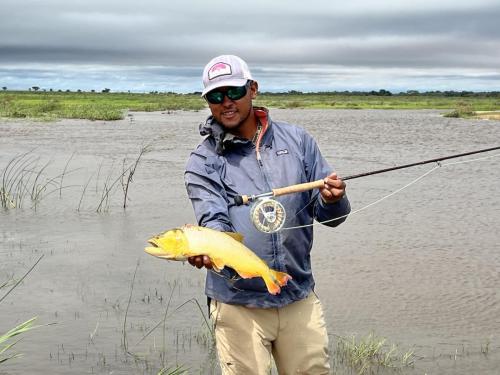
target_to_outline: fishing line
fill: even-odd
[[[439,168],[444,167],[455,165],[475,162],[484,160],[500,156],[500,154],[494,154],[496,155],[487,156],[470,160],[451,162],[443,164],[437,162],[438,165],[434,167],[420,176],[415,179],[402,187],[375,201],[359,209],[355,210],[348,214],[338,217],[324,221],[298,226],[280,228],[284,230],[298,229],[308,227],[319,224],[323,224],[331,222],[345,218],[352,215],[363,211],[397,194],[413,185],[427,176]]]
[[[250,212],[250,219],[258,231],[266,233],[272,233],[277,232],[283,228],[286,218],[286,212],[284,206],[274,198],[284,195],[309,191],[316,189],[321,189],[325,187],[325,179],[319,179],[319,180],[296,184],[279,188],[275,188],[268,192],[251,195],[239,195],[235,196],[234,201],[235,205],[252,204]],[[342,178],[343,181],[379,174],[426,164],[437,163],[438,166],[442,166],[442,161],[500,149],[500,146],[496,146],[485,149],[477,150],[425,160],[371,171],[348,176]],[[296,216],[313,202],[317,201],[318,193],[316,193],[303,208],[295,214]],[[489,157],[463,161],[464,162],[469,162],[481,160],[489,158]],[[449,163],[443,165],[450,165],[462,163],[461,161],[456,163]],[[418,181],[418,179],[410,184],[410,185]],[[337,218],[328,221],[341,219]]]
[[[395,190],[388,194],[374,201],[359,209],[355,210],[348,214],[328,220],[299,226],[287,227],[282,228],[279,230],[287,230],[304,228],[319,224],[323,224],[342,219],[357,213],[367,210],[367,209],[376,205],[393,196],[410,187],[426,177],[439,168],[456,165],[482,161],[500,156],[500,154],[497,154],[469,160],[458,161],[442,164],[440,160],[435,161],[437,165],[423,174],[413,180],[400,188]],[[238,275],[226,275],[221,272],[218,272],[213,269],[209,269],[208,271],[217,276],[229,281],[234,289],[241,291],[241,289],[235,287],[234,284],[237,281],[243,279]],[[305,206],[307,207],[311,202],[310,202]],[[301,211],[305,208],[304,206]]]

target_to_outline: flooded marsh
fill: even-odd
[[[6,193],[6,169],[11,183],[0,210],[0,284],[18,281],[42,255],[40,262],[0,304],[0,334],[35,316],[42,327],[25,333],[12,350],[25,356],[0,363],[0,374],[154,374],[181,366],[191,374],[218,374],[210,331],[205,321],[204,272],[183,263],[161,261],[143,252],[147,239],[161,231],[195,221],[184,187],[183,170],[189,153],[199,141],[198,125],[208,114],[208,110],[161,113],[132,112],[122,121],[65,120],[40,122],[0,119],[0,187]],[[412,361],[391,363],[405,374],[496,374],[500,365],[500,256],[500,157],[493,152],[455,160],[487,159],[452,165],[450,160],[424,177],[435,165],[428,165],[347,181],[347,192],[354,212],[345,223],[334,229],[316,225],[312,258],[317,292],[323,303],[333,351],[332,366],[341,374],[356,374],[360,370],[348,357],[362,346],[350,340],[378,337],[386,354],[395,344],[399,360],[411,352]],[[500,120],[470,120],[442,117],[438,110],[344,110],[278,109],[270,111],[273,118],[303,125],[316,138],[323,154],[341,176],[500,145]],[[364,373],[393,373],[375,360]],[[0,288],[0,299],[9,288]],[[412,182],[407,188],[388,196]]]

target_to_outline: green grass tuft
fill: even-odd
[[[371,333],[358,339],[354,335],[349,338],[343,337],[339,337],[336,352],[336,356],[341,361],[357,371],[358,375],[369,373],[380,368],[388,368],[401,370],[402,368],[413,366],[414,362],[414,351],[400,352],[395,344],[387,344],[387,340]]]
[[[12,339],[17,336],[40,326],[34,326],[34,323],[37,318],[38,317],[34,317],[18,325],[4,334],[0,335],[0,364],[17,357],[22,355],[18,353],[8,353],[16,344],[20,340],[12,342]]]

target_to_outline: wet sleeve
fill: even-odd
[[[185,184],[188,196],[191,201],[198,224],[198,225],[221,231],[234,231],[230,222],[228,212],[228,200],[219,174],[216,167],[216,157],[208,157],[194,153],[190,157],[187,164],[184,176]]]
[[[345,221],[350,211],[350,204],[347,195],[335,203],[325,203],[322,199],[320,195],[316,189],[314,197],[313,215],[315,220],[328,226],[334,227]],[[334,171],[322,155],[320,150],[316,142],[308,133],[304,132],[303,142],[304,150],[304,162],[306,174],[309,181],[315,181],[325,177]]]

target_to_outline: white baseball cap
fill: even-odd
[[[248,80],[252,80],[251,74],[246,62],[239,57],[234,55],[222,55],[212,59],[205,67],[203,73],[203,79],[204,89],[201,96],[203,96],[210,91],[216,88],[226,86],[244,86]]]

